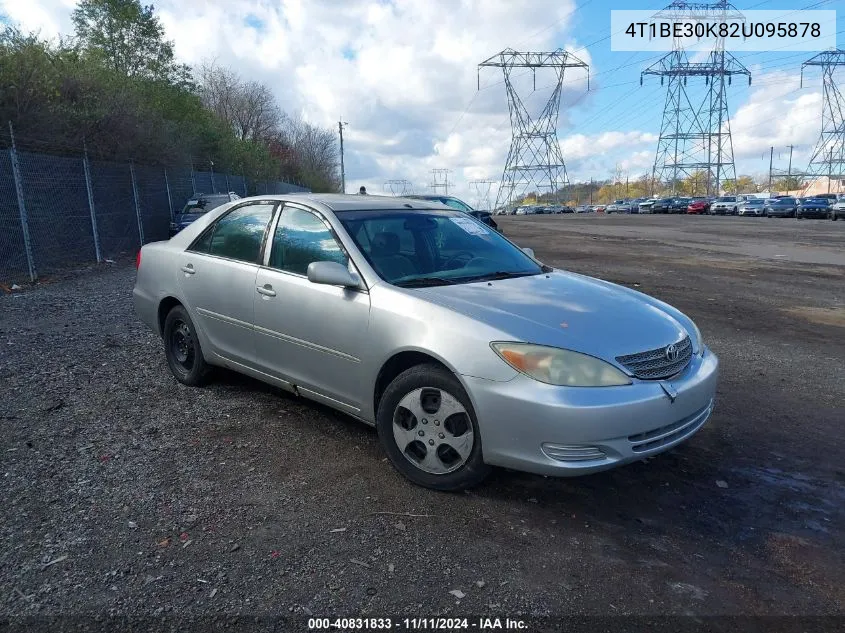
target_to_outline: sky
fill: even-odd
[[[347,192],[364,185],[370,193],[390,192],[389,180],[407,180],[415,193],[431,192],[432,169],[448,169],[449,193],[486,208],[485,196],[495,199],[496,185],[470,185],[477,180],[499,181],[512,139],[502,70],[484,67],[479,76],[477,64],[507,48],[523,51],[567,50],[590,66],[590,91],[583,71],[569,69],[565,75],[557,133],[571,182],[612,178],[617,172],[634,179],[652,170],[666,94],[658,78],[648,76],[640,86],[640,72],[663,54],[611,52],[610,9],[661,9],[669,0],[159,0],[153,4],[180,61],[194,66],[210,58],[272,88],[285,111],[334,130],[343,118]],[[820,133],[822,100],[820,71],[806,70],[803,88],[799,87],[801,62],[814,54],[773,51],[735,54],[752,73],[752,86],[741,80],[728,87],[728,98],[737,174],[768,174],[770,147],[774,147],[774,167],[786,170],[791,144],[794,166],[804,168]],[[0,0],[0,13],[23,28],[51,37],[72,32],[70,16],[75,0]],[[800,8],[837,9],[837,32],[845,29],[845,0],[735,0],[738,9],[782,10],[785,16]],[[550,70],[539,70],[535,90],[529,72],[517,77],[514,83],[530,112],[539,111],[555,82]]]

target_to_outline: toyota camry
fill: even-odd
[[[494,465],[552,476],[581,476],[658,454],[693,436],[706,422],[713,407],[719,363],[690,318],[664,302],[621,286],[549,266],[468,214],[422,200],[324,194],[297,194],[240,199],[208,212],[168,241],[146,244],[138,254],[134,304],[139,317],[162,338],[165,357],[176,380],[193,387],[207,380],[214,365],[232,369],[334,408],[375,427],[386,455],[398,471],[417,484],[441,490],[459,490],[479,483]]]

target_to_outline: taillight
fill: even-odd
[[[138,269],[140,268],[141,260],[141,251],[139,250],[136,257],[136,269]]]

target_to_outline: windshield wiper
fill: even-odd
[[[397,286],[406,288],[439,286],[444,285],[451,285],[455,283],[453,280],[440,277],[428,276],[430,277],[421,277],[402,281],[392,282]]]
[[[495,271],[497,272],[488,273],[469,277],[463,277],[459,278],[460,281],[465,282],[501,280],[535,275],[540,273],[530,272]]]

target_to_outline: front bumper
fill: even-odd
[[[576,476],[609,469],[662,452],[689,438],[704,425],[713,410],[718,374],[718,358],[706,347],[703,356],[694,355],[686,370],[673,379],[664,381],[635,381],[633,385],[618,387],[584,388],[558,387],[544,384],[520,374],[509,382],[498,382],[463,376],[475,405],[482,442],[484,461],[489,464],[550,476]],[[666,392],[673,393],[673,401]]]

